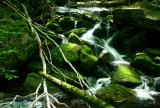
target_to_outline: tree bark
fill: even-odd
[[[93,105],[97,108],[114,108],[113,106],[107,103],[102,100],[99,99],[95,97],[90,95],[76,87],[71,85],[56,78],[48,74],[43,72],[39,72],[40,75],[46,78],[46,79],[59,86],[68,92],[80,98]]]

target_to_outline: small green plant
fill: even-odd
[[[17,76],[13,74],[17,72],[16,70],[8,70],[3,67],[0,67],[0,76],[4,76],[6,79],[11,80],[14,78],[20,78]]]
[[[0,67],[0,76],[4,76],[6,79],[11,80],[14,78],[18,78],[18,76],[17,75],[13,75],[18,71],[14,70],[6,69],[5,67],[1,66]],[[7,56],[12,54],[17,52],[15,51],[17,50],[11,49],[9,50],[7,50],[0,52],[0,60],[4,60]]]
[[[0,52],[0,55],[8,55],[14,53],[16,53],[16,50],[12,49],[10,50]]]

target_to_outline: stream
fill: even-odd
[[[149,80],[147,76],[141,76],[142,84],[137,87],[134,89],[136,92],[136,99],[128,100],[130,101],[132,101],[127,104],[119,103],[119,107],[120,106],[122,105],[123,106],[119,108],[158,108],[160,105],[160,93],[155,91],[154,92],[154,87],[150,88],[147,84]],[[122,57],[113,47],[109,46],[109,42],[106,40],[99,39],[99,38],[93,35],[93,33],[95,29],[100,27],[100,22],[93,27],[93,28],[89,30],[81,36],[81,39],[97,47],[99,47],[103,49],[103,50],[107,50],[112,56],[112,62],[114,62],[116,64],[122,63],[123,64],[129,65],[129,62],[124,60]],[[57,98],[60,102],[63,102],[67,104],[68,106],[68,108],[94,108],[94,106],[89,106],[86,102],[81,99],[77,98],[73,96],[68,95],[64,93],[57,93],[52,95]],[[87,81],[87,83],[89,86],[90,91],[94,94],[96,94],[97,91],[103,87],[108,86],[111,82],[111,81],[110,77],[106,78],[95,79],[89,77]],[[32,103],[34,99],[34,98],[23,99],[22,97],[22,99],[18,99],[9,106],[5,108],[30,108],[30,106]],[[0,101],[0,108],[2,108],[5,106],[4,102],[8,102],[8,103],[14,99],[12,98],[5,98],[5,99]],[[42,100],[40,101],[39,101],[35,107],[36,108],[44,108],[44,101]],[[55,101],[53,101],[53,104],[58,108],[67,108],[64,106],[57,105]],[[111,37],[107,40],[112,41]],[[102,45],[98,44],[99,42],[103,43]],[[89,90],[86,90],[87,93],[90,93]],[[158,81],[158,78],[155,78],[155,80],[157,79]]]
[[[154,89],[154,85],[151,89],[148,85],[149,78],[147,77],[149,76],[141,76],[142,84],[137,87],[134,89],[136,92],[136,98],[131,100],[127,100],[129,101],[129,104],[123,103],[118,103],[120,107],[121,108],[160,108],[160,93],[155,91]],[[90,44],[94,46],[95,50],[95,55],[98,55],[97,49],[103,49],[104,53],[106,51],[108,51],[111,56],[112,61],[115,65],[120,64],[124,64],[129,65],[129,62],[123,59],[123,57],[124,55],[119,54],[113,47],[109,45],[112,40],[113,37],[109,37],[101,39],[93,35],[94,30],[101,27],[100,24],[101,23],[100,21],[96,24],[95,24],[93,28],[89,30],[81,36],[81,39]],[[63,102],[67,104],[68,106],[67,108],[94,108],[94,106],[90,105],[89,105],[84,101],[81,99],[77,98],[73,96],[68,95],[64,93],[57,93],[52,95],[57,98],[60,102]],[[94,94],[100,89],[107,86],[111,83],[111,81],[110,77],[106,78],[99,78],[101,79],[88,78],[87,83],[89,86],[90,91]],[[18,99],[12,103],[11,104],[10,106],[6,107],[7,108],[30,108],[30,106],[32,103],[34,99],[34,98],[23,99],[22,97],[22,99]],[[84,12],[86,10],[81,8],[77,10],[78,9],[69,9],[64,7],[61,7],[57,8],[57,10],[63,13],[63,12],[70,11],[76,12],[79,10],[80,12]],[[2,103],[8,102],[8,103],[14,99],[12,98],[6,98],[0,101],[0,108],[2,108],[6,105]],[[39,101],[35,107],[36,108],[44,108],[44,101],[42,100],[40,101]],[[62,105],[57,105],[55,101],[53,101],[53,104],[58,108],[66,108],[66,107]],[[107,36],[109,33],[109,22],[106,28],[107,30]],[[159,80],[160,78],[152,78],[155,80]],[[86,91],[87,93],[91,93],[87,90]],[[99,11],[101,11],[101,9],[96,9]],[[76,24],[75,27],[76,29]]]

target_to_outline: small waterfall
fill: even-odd
[[[95,86],[90,86],[89,90],[86,90],[87,93],[91,95],[91,94],[95,95],[99,89],[102,89],[100,88],[108,86],[111,82],[111,78],[109,77],[107,78],[101,78],[97,80],[95,84],[89,84],[92,82],[88,82],[87,81],[88,85],[93,85]]]
[[[134,89],[136,91],[136,95],[139,99],[144,100],[152,100],[154,103],[154,98],[151,96],[155,95],[159,95],[160,93],[153,90],[147,85],[148,81],[148,79],[143,76],[141,76],[142,84]]]
[[[100,23],[97,23],[93,28],[89,30],[81,36],[81,39],[92,44],[96,44],[96,40],[97,38],[99,42],[100,39],[94,36],[93,35],[94,30],[98,28],[100,28]]]
[[[107,34],[107,39],[109,39],[109,32],[110,26],[110,22],[108,22],[106,26]]]
[[[75,20],[74,23],[74,29],[78,28],[77,27],[78,20]]]
[[[106,39],[101,39],[93,35],[94,30],[98,28],[101,28],[100,24],[102,23],[100,22],[96,24],[95,25],[92,29],[89,30],[81,36],[81,39],[93,45],[101,48],[105,50],[108,50],[111,55],[111,59],[114,59],[112,60],[115,64],[120,63],[122,63],[129,64],[129,63],[123,60],[121,55],[112,47],[108,44],[112,41],[112,38],[114,37],[110,37]],[[107,35],[109,35],[109,30],[110,26],[108,22],[106,29],[107,29]],[[117,61],[119,62],[116,62]]]

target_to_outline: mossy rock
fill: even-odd
[[[89,47],[85,45],[83,45],[80,51],[79,56],[79,60],[80,66],[84,71],[89,72],[90,76],[92,71],[93,73],[93,69],[95,69],[95,67],[98,61],[98,59],[93,53],[92,49]]]
[[[83,33],[84,33],[88,30],[84,27],[82,28],[73,29],[64,33],[65,36],[67,37],[72,33],[76,34],[79,38]]]
[[[42,76],[36,73],[32,72],[33,73],[29,73],[24,83],[23,84],[24,89],[23,90],[23,94],[25,95],[33,93],[37,90],[37,88],[42,81]],[[49,91],[51,93],[55,93],[59,92],[59,89],[52,84],[51,82],[47,81],[48,92]],[[40,88],[39,93],[43,92],[43,83],[42,86]]]
[[[111,42],[111,43],[116,50],[118,50],[119,53],[124,54],[135,54],[135,53],[140,51],[144,49],[146,47],[147,41],[146,36],[146,32],[142,30],[143,31],[138,30],[138,31],[133,27],[124,27],[124,28],[118,31],[113,35],[114,37],[112,41]]]
[[[137,69],[141,70],[145,75],[155,76],[159,76],[160,74],[160,68],[159,64],[156,64],[153,60],[152,58],[151,58],[146,54],[142,52],[138,52],[140,53],[135,54],[135,56],[131,62],[130,61],[131,66],[132,66]]]
[[[112,104],[116,102],[122,102],[130,98],[134,97],[135,93],[136,92],[131,89],[125,87],[121,85],[115,84],[110,84],[110,85],[101,89],[97,92],[96,97],[103,100],[108,103],[112,103]]]
[[[0,11],[4,13],[5,14],[1,15],[0,24],[0,45],[0,62],[1,66],[7,69],[11,69],[20,70],[22,66],[26,61],[29,57],[33,57],[33,55],[37,49],[39,47],[36,47],[35,42],[35,40],[33,34],[32,34],[30,29],[28,26],[27,22],[16,14],[13,13],[12,16],[10,13],[14,12],[8,8],[3,8],[3,6],[2,5]]]
[[[130,67],[126,65],[118,65],[117,69],[116,69],[114,74],[112,75],[111,79],[113,84],[119,84],[123,85],[127,87],[134,87],[139,85],[140,83],[141,85],[141,79],[139,75]]]
[[[35,73],[32,73],[28,74],[28,75],[23,85],[24,87],[24,92],[25,94],[34,93],[36,90],[38,86],[42,80],[42,78],[39,74]],[[42,91],[42,88],[41,89]]]
[[[150,56],[155,56],[153,57],[157,56],[160,56],[160,49],[158,48],[148,48],[144,49],[144,52]]]
[[[147,40],[145,36],[146,36],[146,32],[144,31],[142,31],[138,33],[133,35],[133,36],[129,38],[124,40],[124,47],[122,48],[126,49],[126,53],[131,54],[135,54],[135,53],[140,51],[144,49],[145,48],[147,44]]]
[[[128,27],[130,26],[126,27],[125,27],[118,31],[113,35],[114,37],[111,42],[112,46],[117,50],[118,50],[119,53],[124,54],[127,52],[125,48],[124,49],[125,45],[125,40],[131,37],[135,32],[135,28],[133,27]]]
[[[75,43],[79,45],[82,45],[83,43],[82,39],[79,38],[76,34],[72,33],[71,33],[68,38],[68,42]]]
[[[62,44],[60,47],[60,48],[63,52],[65,56],[68,61],[75,65],[76,64],[77,64],[79,57],[78,53],[81,48],[82,47],[78,45],[73,43],[65,43],[67,44]],[[59,50],[59,48],[53,48],[51,51],[51,53],[53,61],[56,65],[56,66],[63,67],[68,67],[67,63],[65,62],[61,53]]]
[[[113,10],[114,21],[116,24],[129,25],[135,26],[140,28],[153,30],[156,31],[160,31],[160,26],[159,28],[160,22],[160,11],[159,13],[160,6],[153,5],[146,0],[142,0],[144,1],[137,3],[132,6],[123,8],[120,8]],[[151,25],[153,26],[150,26]]]
[[[83,13],[81,16],[81,19],[84,20],[85,20],[93,24],[97,22],[99,19],[100,18],[95,15],[90,13],[85,12],[87,13]]]
[[[154,58],[155,63],[160,64],[160,57],[158,56]]]
[[[62,34],[64,31],[61,27],[57,22],[51,22],[51,21],[49,21],[47,22],[46,26],[49,29],[52,30],[53,36],[55,36],[54,32],[56,33]],[[55,31],[53,32],[53,31]]]

